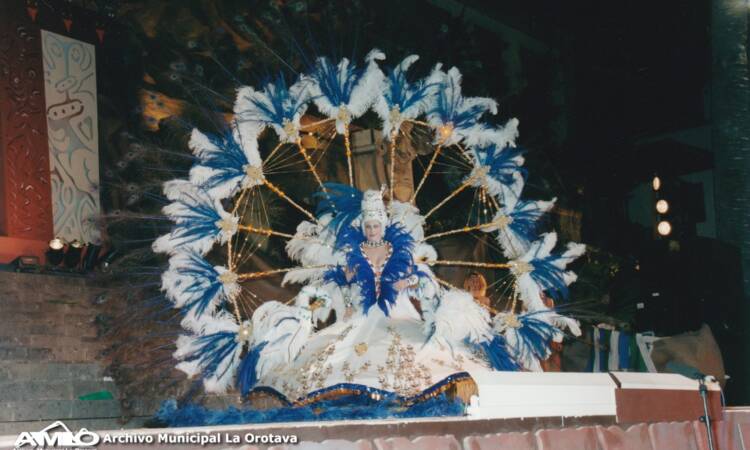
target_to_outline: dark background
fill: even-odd
[[[581,214],[572,231],[592,249],[576,269],[581,277],[573,290],[574,299],[586,304],[592,318],[665,336],[698,329],[701,323],[709,323],[720,345],[728,374],[727,395],[732,404],[749,401],[742,382],[745,342],[741,259],[737,245],[717,239],[717,231],[699,233],[695,224],[707,222],[706,185],[690,182],[684,175],[714,170],[714,156],[699,136],[711,137],[712,53],[711,4],[708,0],[676,0],[613,2],[396,0],[378,1],[259,1],[233,0],[52,2],[50,8],[59,15],[93,14],[104,33],[97,52],[105,208],[115,217],[120,211],[152,211],[160,205],[153,199],[166,172],[181,177],[185,162],[167,152],[151,153],[150,148],[172,149],[184,146],[184,130],[201,119],[203,110],[230,110],[234,89],[240,83],[257,84],[280,71],[290,78],[307,68],[316,55],[361,58],[374,46],[384,50],[391,65],[413,52],[422,56],[415,71],[424,74],[436,61],[462,70],[465,95],[490,96],[499,101],[498,123],[515,116],[521,121],[519,143],[527,149],[528,195],[533,198],[557,197],[562,210]],[[665,238],[657,236],[654,223],[646,224],[633,218],[633,208],[653,208],[654,194],[648,188],[654,175],[659,174],[672,207],[673,234]],[[142,106],[143,88],[187,104],[179,116],[159,117],[160,96],[151,109]],[[113,241],[126,248],[140,237],[114,223],[109,230]],[[694,141],[670,137],[684,130],[704,130]],[[633,194],[643,185],[647,196]]]

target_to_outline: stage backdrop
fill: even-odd
[[[100,243],[100,231],[95,219],[100,214],[98,131],[95,50],[93,45],[41,29],[48,138],[50,157],[51,183],[54,235],[69,241],[77,239],[87,243]]]

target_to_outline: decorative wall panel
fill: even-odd
[[[93,45],[51,32],[42,29],[41,34],[44,74],[51,187],[54,234],[68,241],[77,239],[87,243],[99,243],[101,239],[99,227],[96,220],[100,213],[100,201],[98,137],[95,49]]]

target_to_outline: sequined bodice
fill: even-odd
[[[387,252],[385,257],[380,265],[376,265],[366,253],[364,243],[360,244],[360,250],[365,259],[371,268],[373,272],[375,280],[375,284],[376,296],[380,295],[381,280],[381,276],[384,268],[393,253],[393,249],[391,243],[386,243],[387,248]]]

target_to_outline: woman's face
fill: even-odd
[[[382,240],[383,234],[382,225],[377,221],[367,221],[364,226],[365,236],[368,242],[377,242]]]

